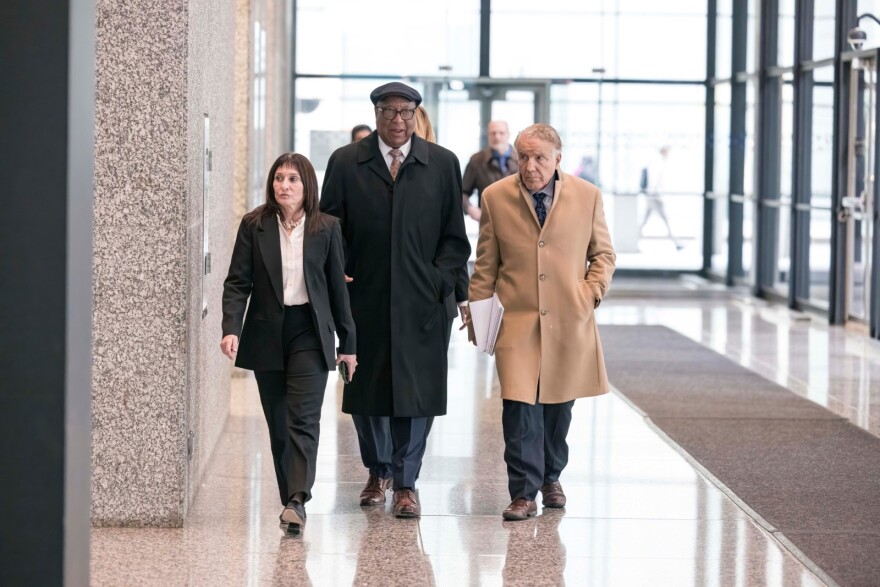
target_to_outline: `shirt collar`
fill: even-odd
[[[553,176],[547,184],[541,188],[531,193],[533,197],[538,193],[543,193],[547,196],[553,197],[554,195],[555,182],[558,178],[558,171],[555,171]]]
[[[380,151],[386,159],[390,157],[390,152],[393,148],[386,144],[377,133],[377,135]],[[411,149],[412,143],[412,136],[404,145],[398,148],[402,154],[402,160],[406,159]]]
[[[494,149],[491,149],[492,156],[495,158],[505,159],[510,157],[511,153],[511,147],[512,146],[508,145],[504,153],[499,152]]]

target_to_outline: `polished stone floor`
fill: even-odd
[[[266,433],[252,377],[234,379],[230,417],[184,529],[94,529],[92,535],[92,585],[627,585],[822,585],[821,581],[697,471],[616,394],[577,402],[570,436],[571,460],[561,479],[570,503],[564,511],[544,511],[526,522],[503,522],[499,514],[508,502],[500,425],[500,403],[492,359],[478,354],[458,335],[450,349],[449,413],[434,424],[419,486],[424,515],[418,520],[397,520],[385,508],[361,509],[356,500],[365,479],[350,418],[339,413],[341,385],[332,374],[325,400],[315,497],[307,506],[309,517],[302,537],[287,536],[277,521],[280,512]],[[845,416],[876,434],[880,431],[880,346],[861,335],[754,299],[725,295],[652,297],[648,294],[610,297],[597,313],[600,323],[668,325],[773,380]]]

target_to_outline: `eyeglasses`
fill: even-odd
[[[393,108],[377,107],[378,110],[382,113],[383,117],[387,120],[392,120],[399,114],[403,120],[410,120],[413,118],[416,111],[415,109],[406,109],[398,110]]]

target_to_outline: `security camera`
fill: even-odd
[[[866,32],[857,26],[849,31],[847,36],[849,45],[853,50],[857,51],[861,49],[865,42],[867,38]]]

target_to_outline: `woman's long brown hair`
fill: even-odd
[[[303,207],[306,217],[305,232],[312,236],[328,225],[330,217],[320,212],[319,205],[317,177],[313,165],[306,157],[298,153],[284,153],[276,159],[269,172],[266,185],[266,202],[244,216],[243,221],[253,224],[259,223],[262,218],[283,215],[281,207],[276,200],[273,186],[275,174],[279,168],[292,167],[298,170],[303,186]]]

